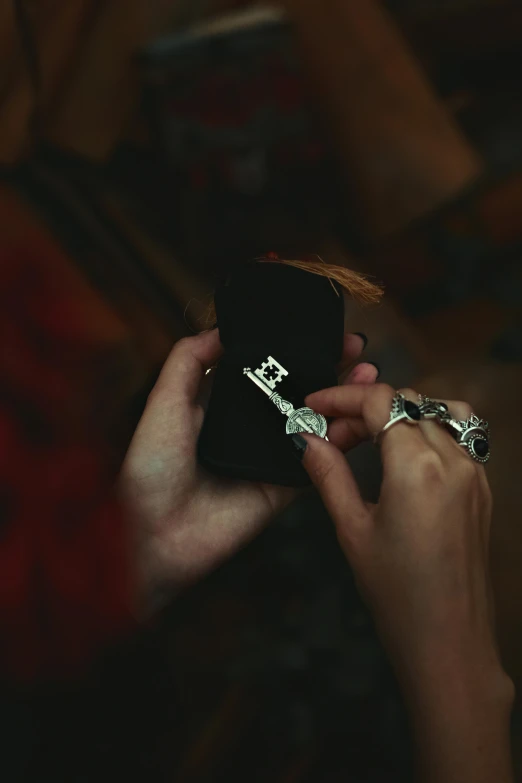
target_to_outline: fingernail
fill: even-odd
[[[365,333],[359,332],[358,332],[353,333],[360,337],[363,341],[364,345],[363,346],[363,350],[366,349],[366,348],[368,344],[368,338]]]
[[[293,446],[293,450],[295,455],[301,462],[304,457],[308,444],[306,440],[299,434],[296,433],[291,436]]]
[[[379,378],[381,374],[381,370],[379,365],[376,362],[370,361],[366,363],[373,365],[376,369],[377,371],[377,379]]]

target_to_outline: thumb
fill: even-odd
[[[304,467],[318,491],[336,527],[341,545],[353,543],[360,533],[367,530],[371,520],[371,513],[362,499],[354,477],[343,453],[331,443],[316,436],[305,433],[291,435],[295,451],[301,459]]]

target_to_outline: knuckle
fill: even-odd
[[[481,503],[485,502],[486,498],[480,478],[479,467],[468,455],[464,454],[458,460],[453,463],[449,481],[455,492],[459,493],[463,493],[478,500],[480,497]]]
[[[464,482],[468,484],[475,483],[478,479],[478,472],[476,463],[466,454],[462,454],[457,462],[456,462],[453,474],[458,483]]]
[[[387,384],[377,384],[370,388],[363,401],[362,408],[362,416],[369,430],[373,435],[377,435],[385,424],[389,419],[392,404],[392,400],[395,394],[395,390]]]
[[[377,399],[387,399],[394,396],[396,392],[394,388],[388,384],[382,383],[381,384],[377,384],[373,387],[371,396],[375,397]]]
[[[190,348],[194,338],[190,337],[183,337],[176,342],[174,346],[173,351],[177,354],[183,354],[187,352]]]
[[[417,401],[418,399],[418,393],[414,390],[408,387],[399,390],[402,395],[408,399],[412,400],[413,401]]]
[[[387,384],[376,384],[368,389],[368,392],[364,399],[362,407],[363,411],[363,416],[372,418],[376,411],[379,411],[381,407],[386,408],[389,412],[391,401],[395,393],[393,388]]]
[[[466,419],[470,418],[473,413],[473,409],[471,405],[467,402],[463,401],[460,401],[457,403],[459,415],[462,419]]]
[[[426,449],[419,452],[415,460],[411,465],[410,469],[404,474],[410,484],[428,484],[432,487],[439,486],[445,482],[446,478],[446,473],[443,462],[437,452],[431,449]]]

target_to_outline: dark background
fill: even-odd
[[[215,283],[232,264],[271,250],[296,259],[315,255],[371,274],[387,288],[383,305],[369,311],[348,305],[347,328],[369,336],[368,358],[379,362],[383,381],[446,398],[467,400],[492,424],[494,457],[488,469],[496,501],[492,543],[492,566],[503,660],[516,685],[522,680],[522,550],[519,440],[521,436],[522,284],[522,10],[517,2],[391,0],[387,3],[288,1],[278,10],[254,16],[247,2],[60,2],[6,4],[1,36],[2,88],[0,95],[0,221],[4,240],[67,262],[77,276],[74,286],[104,347],[90,371],[114,462],[120,461],[155,377],[174,340],[199,329]],[[173,780],[200,783],[236,780],[287,783],[407,780],[410,773],[409,732],[394,681],[324,510],[312,492],[240,555],[172,605],[140,635],[105,654],[79,681],[4,689],[1,776],[6,781]],[[362,448],[351,459],[368,499],[378,494],[379,464],[372,448]],[[520,768],[522,722],[517,707],[513,722],[515,761]]]

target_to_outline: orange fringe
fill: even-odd
[[[383,287],[370,281],[367,277],[362,274],[338,265],[328,264],[321,259],[317,261],[307,261],[275,259],[272,255],[267,258],[259,259],[259,262],[274,263],[279,263],[294,267],[329,279],[334,291],[339,294],[332,281],[335,281],[356,301],[363,305],[375,305],[379,303],[384,293]],[[202,317],[204,329],[212,328],[217,321],[214,300],[213,297],[206,312]]]

